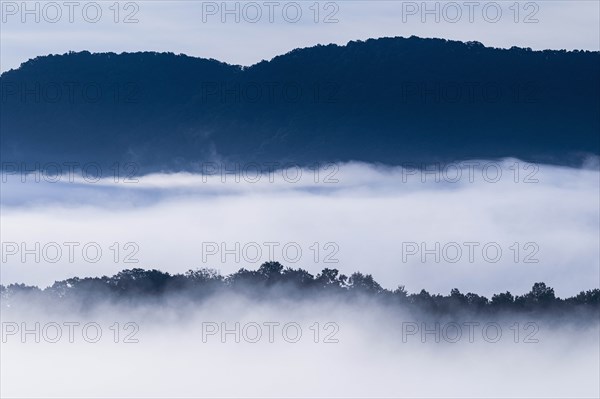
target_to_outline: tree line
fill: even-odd
[[[587,290],[568,298],[558,298],[553,289],[542,282],[536,282],[528,293],[517,295],[507,292],[495,294],[489,298],[470,292],[465,294],[453,288],[449,295],[432,294],[423,289],[417,293],[410,293],[402,285],[393,290],[384,289],[371,275],[357,272],[347,276],[334,269],[325,268],[315,276],[300,268],[296,269],[284,266],[278,262],[271,261],[263,264],[256,270],[242,269],[225,277],[213,269],[204,268],[188,271],[182,274],[172,274],[155,269],[147,270],[139,268],[124,270],[112,276],[73,278],[56,282],[45,289],[21,284],[0,285],[0,296],[4,306],[13,306],[26,296],[28,304],[32,301],[47,304],[53,304],[72,301],[82,306],[92,306],[100,301],[122,302],[160,300],[166,297],[179,295],[189,300],[198,301],[217,294],[233,293],[259,299],[272,299],[282,297],[301,299],[313,299],[319,295],[339,297],[343,299],[370,298],[392,305],[401,305],[414,309],[444,314],[450,314],[462,311],[483,313],[507,311],[532,312],[570,312],[576,310],[600,311],[600,289]]]

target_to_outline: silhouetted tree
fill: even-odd
[[[382,292],[382,288],[373,278],[371,274],[365,275],[359,272],[355,272],[349,277],[348,282],[348,286],[351,290],[355,290],[366,293],[375,294]]]

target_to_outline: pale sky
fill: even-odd
[[[37,2],[1,1],[1,49],[0,70],[6,71],[33,57],[70,51],[113,52],[152,51],[182,53],[197,57],[213,58],[230,63],[249,65],[299,47],[333,43],[344,44],[349,41],[390,36],[407,36],[436,37],[466,41],[475,40],[492,47],[530,47],[534,49],[577,49],[598,50],[600,46],[600,1],[543,1],[527,2],[501,1],[495,2],[481,1],[433,2],[387,1],[280,1],[207,2],[197,1],[121,1],[118,8],[112,0],[95,2],[85,1]]]

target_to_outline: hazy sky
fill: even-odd
[[[490,46],[501,47],[521,46],[536,49],[599,49],[599,1],[554,1],[517,2],[509,1],[487,2],[430,2],[424,7],[422,2],[384,1],[357,1],[315,2],[311,0],[294,2],[226,2],[176,1],[150,1],[120,2],[117,8],[114,1],[76,2],[71,6],[61,2],[28,2],[2,1],[0,70],[8,70],[35,56],[85,50],[94,52],[153,51],[167,51],[217,59],[231,63],[249,65],[299,47],[328,43],[344,44],[349,41],[389,36],[405,36],[438,37],[465,41],[476,40]]]

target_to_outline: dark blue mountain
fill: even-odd
[[[2,74],[1,150],[2,162],[97,162],[103,164],[132,161],[141,165],[145,171],[164,169],[193,169],[203,161],[308,163],[353,160],[391,164],[446,161],[477,158],[516,157],[536,162],[575,164],[588,154],[600,154],[600,53],[585,51],[535,51],[519,48],[504,49],[488,48],[477,42],[462,42],[412,37],[354,41],[344,46],[330,45],[299,49],[246,68],[216,61],[166,53],[72,53],[38,57]]]

